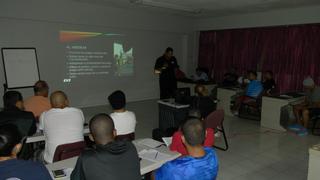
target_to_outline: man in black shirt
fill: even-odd
[[[175,72],[178,67],[177,61],[175,57],[173,55],[173,49],[169,47],[168,47],[165,52],[163,56],[159,57],[156,61],[154,69],[156,74],[160,74],[159,82],[160,84],[160,99],[165,99],[174,97],[176,89],[177,89],[177,82],[175,74]]]
[[[226,87],[235,86],[237,85],[238,75],[236,73],[236,68],[234,67],[232,67],[230,71],[230,72],[225,73],[224,75],[224,79],[222,83],[222,86]]]
[[[36,131],[36,121],[34,115],[30,112],[24,111],[23,98],[20,92],[16,91],[9,91],[5,93],[3,97],[4,109],[0,114],[0,126],[2,126],[8,124],[13,124],[18,127],[19,131],[22,136],[26,136],[34,134]]]
[[[210,97],[207,89],[204,85],[198,84],[195,87],[195,94],[198,95],[194,97],[193,102],[193,108],[198,109],[199,109],[201,114],[201,118],[205,118],[212,112],[216,109],[216,104],[212,98]]]
[[[275,80],[273,78],[273,73],[270,71],[266,71],[263,77],[263,82],[264,94],[267,95],[271,95],[273,92],[275,88],[276,84],[275,85]]]
[[[76,166],[71,175],[71,180],[103,180],[107,179],[114,180],[141,180],[140,169],[140,164],[138,155],[136,149],[132,143],[128,141],[115,141],[116,133],[113,121],[109,115],[105,114],[98,114],[92,118],[89,124],[90,132],[89,138],[95,142],[94,147],[83,151],[78,160]]]

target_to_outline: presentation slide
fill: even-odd
[[[130,76],[134,75],[134,49],[130,45],[127,34],[113,33],[90,32],[72,31],[68,31],[64,30],[59,32],[59,40],[64,49],[65,59],[65,73],[63,82],[70,83],[74,80],[77,79],[97,77],[115,77]]]

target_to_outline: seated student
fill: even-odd
[[[249,81],[250,81],[246,90],[246,95],[247,97],[256,98],[260,95],[263,90],[263,87],[261,81],[257,80],[257,73],[253,71],[250,71],[249,74]]]
[[[256,100],[261,94],[263,90],[263,87],[261,82],[257,80],[257,73],[253,71],[249,71],[248,76],[250,81],[247,87],[245,95],[243,96],[238,97],[233,108],[234,113],[237,114],[239,109],[241,105],[241,103],[251,102],[252,101],[256,101]]]
[[[214,111],[216,107],[216,103],[214,101],[209,95],[208,90],[204,85],[199,84],[195,86],[195,91],[196,97],[194,97],[192,104],[193,108],[198,109],[200,110],[202,119],[203,118],[206,118],[210,113]]]
[[[173,134],[172,139],[172,143],[170,146],[170,150],[172,151],[176,151],[183,155],[188,155],[188,153],[184,145],[182,139],[182,137],[181,126],[180,129]],[[203,146],[208,147],[212,147],[214,144],[214,130],[210,128],[207,128],[206,131],[205,140],[203,144]],[[193,109],[195,110],[190,110],[188,116],[191,117],[201,119],[201,114],[199,110],[197,110]],[[182,125],[183,127],[183,124]]]
[[[249,73],[251,71],[246,71],[242,73],[243,74],[239,76],[237,80],[237,85],[238,83],[239,87],[245,89],[249,83],[250,82],[249,77],[248,79]]]
[[[236,72],[236,68],[234,67],[233,66],[230,70],[230,72],[224,74],[224,79],[222,83],[222,86],[228,87],[231,86],[236,86],[238,84],[237,81],[238,80],[238,76]]]
[[[215,152],[213,148],[203,147],[202,144],[205,139],[205,131],[203,123],[199,119],[191,118],[186,121],[182,128],[182,141],[187,149],[188,155],[166,163],[154,173],[154,179],[157,180],[215,180],[218,172],[218,160]]]
[[[196,72],[193,76],[192,74],[192,79],[195,81],[208,81],[209,79],[207,74],[203,69],[203,68],[198,67],[197,69],[196,67]]]
[[[320,115],[320,87],[316,85],[315,84],[312,78],[308,77],[303,82],[304,89],[306,90],[307,95],[305,101],[302,103],[294,106],[294,113],[298,122],[303,126],[306,128],[308,127],[309,120],[311,116],[316,115]],[[304,133],[307,133],[306,129]]]
[[[50,175],[44,165],[36,162],[31,161],[19,160],[17,159],[17,155],[22,147],[21,140],[22,142],[22,137],[17,127],[11,124],[0,127],[0,180],[16,180],[20,179],[27,180],[51,180]]]
[[[49,110],[51,107],[50,100],[49,102],[48,96],[49,88],[46,82],[41,80],[40,80],[36,82],[34,86],[34,96],[32,96],[28,98],[24,101],[25,109],[27,111],[29,111],[33,113],[36,118],[39,118],[42,112]]]
[[[275,80],[273,78],[273,73],[271,71],[267,71],[264,73],[263,80],[264,78],[263,83],[264,94],[269,95],[271,95],[272,91],[275,89],[276,83],[275,85]]]
[[[84,150],[78,159],[75,167],[71,175],[71,180],[103,180],[107,179],[114,180],[141,180],[140,169],[140,164],[138,155],[135,146],[129,141],[116,141],[115,138],[117,134],[115,128],[112,118],[108,115],[103,113],[94,116],[90,121],[89,125],[90,133],[89,138],[96,143],[92,148]]]
[[[80,109],[69,107],[69,102],[67,97],[65,93],[61,91],[56,91],[51,94],[50,99],[52,107],[50,110],[42,113],[39,120],[40,120],[39,129],[44,131],[45,139],[45,149],[43,157],[47,163],[52,163],[56,147],[63,144],[72,143],[84,140],[83,131],[84,117],[82,112]]]
[[[4,109],[0,114],[0,126],[7,124],[13,124],[17,126],[22,136],[26,136],[34,134],[36,131],[36,122],[35,118],[31,112],[24,111],[23,98],[20,92],[16,91],[7,91],[3,96]]]
[[[113,120],[115,125],[115,129],[117,130],[117,135],[124,135],[128,134],[133,133],[135,132],[136,122],[136,118],[134,113],[125,109],[126,102],[126,98],[124,93],[122,91],[118,90],[109,95],[108,100],[114,111],[114,112],[110,114],[110,115]]]

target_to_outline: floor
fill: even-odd
[[[260,127],[259,122],[232,117],[225,117],[225,130],[226,128],[229,144],[229,151],[216,150],[219,160],[220,166],[217,180],[265,180],[269,179],[276,180],[307,180],[308,162],[308,150],[310,146],[320,143],[320,137],[309,135],[304,137],[300,137],[292,133],[288,132],[283,133],[266,129]],[[136,130],[136,138],[151,137],[152,129],[158,127],[158,107],[155,100],[149,100],[140,102],[128,103],[127,109],[136,113],[138,123]],[[110,106],[102,106],[101,107],[85,108],[84,112],[86,119],[90,119],[95,114],[101,112],[111,112]],[[222,142],[221,138],[216,138],[216,145],[220,145]]]

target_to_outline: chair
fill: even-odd
[[[239,116],[240,118],[244,118],[253,120],[260,121],[261,119],[261,115],[262,97],[263,93],[260,93],[258,97],[256,99],[252,98],[252,99],[245,102],[242,102],[239,109]]]
[[[135,140],[135,133],[134,132],[132,133],[127,134],[123,135],[120,135],[116,136],[116,140],[123,141],[131,141]]]
[[[214,147],[221,150],[225,151],[229,148],[227,139],[225,131],[223,126],[224,116],[224,110],[220,109],[215,111],[214,111],[208,115],[204,121],[205,127],[207,128],[211,128],[218,131],[222,133],[223,135],[225,145],[224,149],[223,147],[215,146]]]
[[[67,144],[63,144],[56,147],[58,148],[56,148],[53,160],[53,162],[55,162],[70,158],[72,157],[79,156],[84,149],[85,149],[86,145],[85,141],[80,141],[78,142],[71,143]]]

